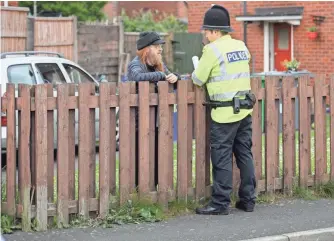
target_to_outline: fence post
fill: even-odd
[[[315,175],[315,179],[316,185],[320,184],[324,181],[322,179],[324,174],[326,173],[327,165],[326,151],[325,130],[326,123],[325,122],[325,100],[323,95],[324,83],[324,77],[322,75],[315,80],[314,90],[315,120]]]
[[[265,137],[266,145],[266,191],[271,194],[275,189],[275,183],[276,173],[278,161],[278,130],[278,111],[275,98],[277,79],[276,77],[267,77],[265,81],[266,90],[266,129],[266,139]]]
[[[293,83],[294,79],[292,77],[288,77],[282,80],[282,93],[283,115],[283,145],[283,187],[284,192],[290,194],[292,193],[292,189],[294,173],[293,174],[295,160],[294,159],[295,141],[294,143],[295,137],[295,133],[293,113],[294,108],[292,104],[291,93],[291,89],[292,91],[294,85]]]
[[[147,118],[150,112],[150,92],[149,94],[150,88],[150,83],[146,81],[142,82],[139,82],[139,98],[138,96],[139,102],[139,136],[138,140],[139,148],[139,158],[138,163],[139,171],[138,175],[139,187],[139,196],[142,198],[149,193],[150,187],[150,148],[155,148],[154,146],[150,146],[150,123]],[[152,127],[155,128],[155,125]]]
[[[19,97],[21,97],[21,107],[20,114],[19,141],[20,139],[19,148],[19,171],[20,179],[20,199],[22,202],[23,207],[22,218],[22,230],[26,232],[31,231],[31,214],[30,195],[31,183],[30,160],[30,115],[31,111],[30,106],[30,87],[27,85],[23,85],[19,84]]]
[[[95,148],[95,135],[92,137],[92,133],[96,133],[93,131],[91,126],[92,122],[92,113],[89,107],[89,97],[94,89],[93,84],[89,83],[83,83],[79,85],[79,213],[85,218],[89,218],[89,199],[95,189],[95,178],[92,179],[92,171],[95,175],[95,163],[92,159],[91,153],[93,153],[92,148],[92,143]],[[94,137],[93,143],[92,142]]]
[[[57,219],[58,227],[61,228],[69,223],[69,208],[68,204],[69,198],[69,111],[68,107],[69,99],[69,87],[67,84],[57,85],[57,113],[58,121],[57,119],[58,127],[58,147],[57,151],[58,175],[57,174],[58,182],[58,187],[57,210]]]
[[[47,85],[37,85],[35,95],[35,107],[36,141],[35,147],[36,149],[36,206],[37,231],[47,231],[47,206],[48,202],[47,193],[47,163],[48,159],[47,140],[47,125]]]
[[[130,180],[129,178],[131,173],[130,170],[130,150],[129,146],[130,140],[130,83],[126,83],[120,82],[119,85],[119,131],[120,135],[119,144],[120,142],[119,151],[119,158],[120,156],[119,165],[119,172],[120,170],[119,179],[119,186],[120,200],[120,204],[124,204],[130,196]]]
[[[205,94],[200,87],[195,87],[195,104],[194,108],[195,124],[196,154],[196,189],[195,196],[197,201],[199,201],[205,197],[206,179],[205,181],[206,163],[206,145],[209,145],[209,143],[206,143],[206,115],[210,115],[210,113],[206,113],[206,109],[203,103],[205,100]]]
[[[111,154],[111,138],[112,136],[110,130],[111,123],[110,116],[110,108],[109,104],[111,87],[110,83],[102,83],[100,86],[100,93],[99,100],[100,104],[99,115],[99,130],[100,134],[99,151],[99,166],[100,170],[99,177],[99,214],[102,219],[108,214],[109,206],[110,179],[109,175],[114,175],[116,174],[111,174],[110,170],[111,162],[110,164]]]
[[[187,96],[188,92],[187,90],[188,85],[187,81],[179,81],[178,84],[177,94],[178,114],[178,134],[177,149],[178,147],[177,154],[177,194],[178,200],[183,200],[187,201],[188,185],[188,169],[187,171],[188,166],[187,162],[188,160],[187,143],[188,139],[188,122],[187,124],[188,116],[188,109]]]
[[[257,182],[262,179],[262,127],[261,129],[262,120],[263,116],[261,116],[262,112],[262,104],[264,101],[264,96],[262,90],[266,90],[261,88],[261,78],[252,78],[251,84],[252,86],[251,88],[253,93],[255,94],[257,98],[257,102],[253,108],[252,121],[253,122],[252,127],[253,131],[252,138],[253,148],[252,148],[254,163],[256,180]]]
[[[16,193],[16,127],[15,122],[16,124],[15,111],[15,86],[12,84],[7,84],[7,114],[6,112],[7,118],[7,193],[7,203],[8,215],[15,217],[16,211],[16,199],[15,201]]]
[[[308,184],[309,165],[310,161],[310,125],[311,127],[310,118],[310,112],[309,103],[310,103],[308,95],[308,77],[304,76],[300,77],[298,85],[299,109],[299,167],[299,185],[302,187],[307,188]]]
[[[158,157],[158,187],[159,185],[158,192],[158,197],[159,203],[165,207],[167,207],[168,203],[168,195],[170,167],[169,162],[170,160],[168,155],[169,151],[169,142],[172,137],[172,132],[169,132],[170,128],[169,129],[170,123],[170,112],[169,108],[168,99],[169,86],[168,82],[160,82],[159,85],[159,102],[158,100],[159,106],[158,105],[159,111],[159,124]]]

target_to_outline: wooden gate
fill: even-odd
[[[192,56],[197,55],[195,56],[201,57],[202,53],[203,46],[202,41],[202,34],[200,33],[175,33],[174,36],[173,44],[174,54],[174,71],[179,73],[182,74],[191,74],[194,70],[192,62]]]

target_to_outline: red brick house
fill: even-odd
[[[120,15],[123,8],[128,15],[132,15],[133,11],[146,10],[150,10],[152,11],[157,10],[160,12],[165,12],[166,14],[170,14],[182,20],[187,21],[188,13],[188,3],[185,1],[110,1],[104,6],[104,11],[108,18],[112,18]]]
[[[334,1],[319,1],[307,2],[303,1],[265,2],[256,1],[244,2],[234,2],[230,1],[222,2],[210,2],[188,1],[188,12],[189,32],[200,32],[200,29],[205,11],[213,4],[220,4],[227,8],[230,12],[231,24],[235,31],[232,35],[235,38],[244,40],[244,22],[247,27],[246,42],[252,54],[254,66],[252,66],[253,71],[257,72],[277,70],[283,70],[281,63],[285,59],[290,60],[294,58],[301,63],[299,69],[303,70],[307,70],[314,73],[325,73],[330,74],[334,73]],[[308,39],[308,27],[316,26],[318,30],[318,37],[315,39]]]
[[[1,1],[1,6],[7,6],[10,7],[8,6],[13,7],[18,7],[19,5],[18,1]]]

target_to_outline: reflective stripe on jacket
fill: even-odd
[[[204,47],[202,56],[195,71],[193,72],[192,77],[194,84],[201,86],[206,85],[210,99],[216,101],[230,101],[236,95],[244,98],[245,93],[251,89],[250,80],[250,72],[249,63],[251,56],[243,41],[232,39],[230,35],[226,35],[222,37]],[[228,123],[238,121],[244,118],[252,112],[252,110],[242,108],[239,114],[233,114],[233,107],[220,107],[215,109],[212,109],[211,114],[213,120],[220,123]]]

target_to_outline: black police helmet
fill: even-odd
[[[204,17],[202,29],[203,30],[207,29],[208,30],[220,30],[226,32],[231,32],[235,31],[231,28],[230,23],[230,17],[228,11],[223,7],[219,5],[214,5],[206,12]]]

